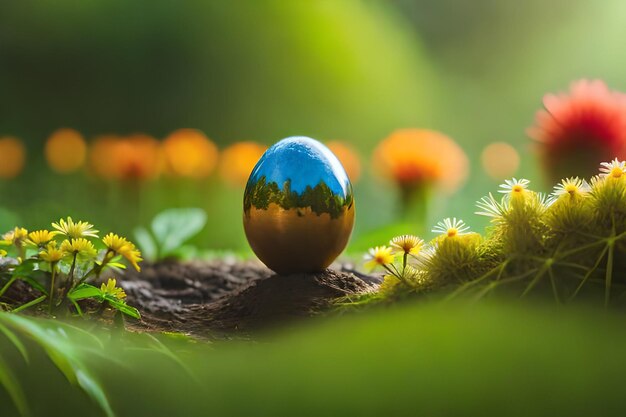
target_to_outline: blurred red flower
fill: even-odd
[[[544,109],[537,112],[534,126],[528,129],[528,135],[538,142],[540,155],[552,181],[572,175],[589,176],[596,172],[600,162],[624,157],[626,153],[626,94],[610,90],[602,80],[588,80],[584,79],[573,82],[568,93],[548,94],[543,97]]]

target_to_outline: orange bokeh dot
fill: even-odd
[[[88,155],[88,162],[90,170],[95,176],[105,179],[111,179],[115,178],[114,167],[114,150],[119,139],[116,135],[103,135],[95,138],[91,144]]]
[[[121,139],[114,148],[115,168],[117,178],[124,180],[147,180],[157,178],[162,170],[163,162],[161,147],[159,142],[150,136],[145,134],[135,134]]]
[[[96,176],[106,179],[129,180],[147,180],[157,178],[162,169],[163,161],[160,143],[149,135],[141,134],[135,134],[127,137],[122,137],[111,135],[100,136],[94,140],[89,155],[90,168]]]
[[[175,176],[194,178],[198,179],[207,177],[212,173],[216,166],[218,158],[218,150],[215,144],[209,139],[199,130],[185,128],[174,131],[164,140],[163,145],[165,168],[168,173]]]
[[[50,167],[55,171],[61,173],[70,173],[79,169],[84,165],[87,153],[87,146],[81,134],[76,130],[67,128],[63,128],[57,130],[50,136],[46,142],[44,151],[46,159]]]
[[[224,149],[221,153],[219,167],[220,176],[228,182],[239,187],[245,185],[254,167],[268,147],[264,145],[249,141],[241,141],[233,144]]]
[[[342,141],[329,141],[326,145],[337,157],[346,171],[351,182],[355,183],[359,180],[361,173],[361,164],[359,156],[352,146]]]
[[[13,137],[4,137],[0,139],[0,178],[7,179],[14,178],[22,172],[25,163],[26,155],[26,151],[24,146],[21,141]]]
[[[481,155],[481,160],[483,168],[489,176],[497,180],[501,180],[513,176],[519,167],[520,161],[520,157],[518,152],[514,147],[507,143],[501,142],[494,142],[484,148]]]
[[[457,190],[465,181],[469,172],[469,162],[467,156],[457,143],[447,136],[439,132],[425,129],[401,129],[395,131],[380,143],[374,151],[373,158],[374,167],[383,175],[398,183],[404,190],[429,185],[436,185],[449,192]]]

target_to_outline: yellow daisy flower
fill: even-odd
[[[59,232],[54,231],[42,230],[34,231],[28,234],[28,239],[25,243],[36,246],[42,246],[53,240],[54,236],[56,236]]]
[[[126,295],[125,291],[121,288],[116,286],[116,279],[109,278],[106,284],[102,283],[100,289],[103,294],[111,295],[118,299],[125,299]]]
[[[109,250],[126,258],[137,271],[141,271],[138,262],[142,262],[141,254],[134,244],[125,238],[109,232],[103,239],[103,242]]]
[[[91,242],[84,238],[77,238],[62,241],[60,249],[67,255],[78,255],[87,258],[96,256],[97,252],[94,246]]]
[[[365,266],[368,270],[373,270],[377,266],[383,266],[388,265],[393,263],[395,256],[392,252],[392,248],[385,246],[379,246],[369,250],[368,254],[365,257],[366,261]]]
[[[432,232],[440,234],[450,238],[465,234],[469,230],[469,226],[465,225],[465,224],[461,219],[453,218],[447,218],[437,224],[432,230]]]
[[[401,253],[409,255],[417,255],[420,251],[423,245],[424,241],[418,237],[413,235],[403,235],[392,238],[390,242],[391,249],[392,253]]]
[[[4,234],[3,234],[1,243],[7,245],[11,245],[13,244],[17,246],[21,246],[24,242],[28,236],[28,231],[24,228],[15,227],[14,229]]]
[[[60,232],[70,238],[76,239],[83,237],[98,237],[98,230],[93,230],[94,225],[82,221],[74,222],[71,217],[68,217],[67,220],[61,219],[56,223],[52,223],[52,226]]]
[[[5,250],[0,249],[0,257],[3,257],[7,255],[7,251]]]
[[[50,241],[47,245],[45,249],[39,253],[39,257],[43,260],[50,263],[58,262],[65,254],[61,249],[57,247],[57,243],[54,241]]]

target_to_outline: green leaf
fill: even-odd
[[[80,357],[77,349],[68,338],[66,328],[59,324],[56,328],[45,328],[39,325],[35,321],[16,315],[1,314],[0,319],[31,338],[44,349],[49,358],[64,375],[71,384],[80,387],[101,409],[107,417],[116,417],[105,394],[101,385],[91,374]],[[2,378],[2,369],[0,369],[0,378]]]
[[[29,416],[30,412],[24,392],[19,384],[16,376],[12,371],[2,356],[0,356],[0,386],[4,387],[21,416]]]
[[[182,208],[180,209],[169,209],[160,213],[153,219],[152,226],[152,230],[160,248],[160,257],[166,256],[176,249],[203,229],[207,220],[207,215],[205,211],[199,208]]]
[[[110,267],[116,269],[126,269],[126,265],[123,264],[118,262],[109,262],[104,266],[106,267]]]
[[[27,283],[32,287],[37,290],[44,294],[48,295],[48,291],[36,278],[49,275],[49,274],[43,271],[33,271],[33,274],[27,275],[19,276],[19,279]]]
[[[140,249],[144,258],[149,260],[153,260],[157,259],[158,254],[158,250],[155,242],[149,231],[143,227],[138,227],[133,230],[135,241]]]
[[[103,295],[102,291],[98,288],[94,286],[89,284],[84,283],[79,285],[71,291],[67,295],[69,299],[75,301],[88,298],[94,298],[103,299]]]
[[[24,345],[14,332],[2,324],[0,324],[0,332],[4,334],[7,338],[15,347],[19,352],[24,359],[26,363],[29,363],[29,356],[27,351]]]
[[[23,275],[27,275],[32,272],[34,271],[35,267],[40,261],[36,259],[28,258],[30,259],[25,259],[24,261],[14,268],[13,273],[13,275],[21,276]]]
[[[122,300],[120,300],[112,296],[108,295],[104,297],[108,302],[110,306],[116,309],[125,314],[137,319],[141,318],[139,311],[135,308],[127,304]]]

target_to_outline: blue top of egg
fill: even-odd
[[[265,176],[267,182],[276,182],[281,187],[287,180],[291,180],[291,190],[301,194],[309,186],[313,187],[322,181],[331,189],[333,193],[345,197],[349,194],[350,182],[344,169],[335,155],[324,145],[318,141],[308,137],[300,136],[286,138],[278,142],[267,150],[253,169],[248,184],[255,184],[261,177]]]

